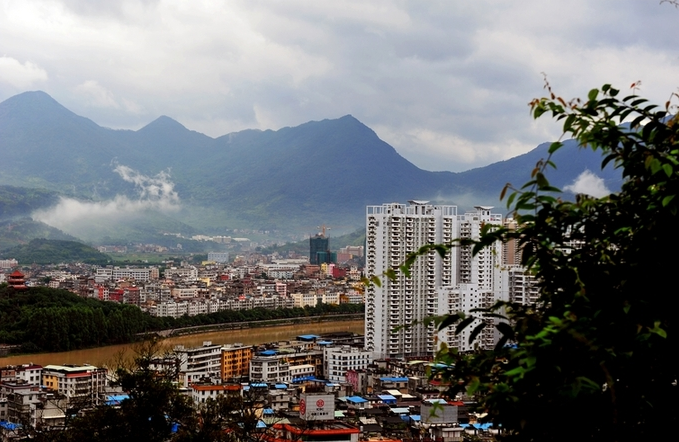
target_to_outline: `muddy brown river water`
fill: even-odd
[[[210,341],[214,344],[223,344],[240,343],[251,345],[293,339],[297,336],[307,334],[319,334],[344,331],[364,334],[364,320],[353,320],[351,321],[327,322],[264,327],[236,330],[205,332],[165,339],[164,344],[171,348],[176,345],[183,345],[187,347],[201,346],[204,341]],[[86,363],[99,366],[115,365],[116,359],[131,357],[134,353],[133,348],[135,344],[125,344],[64,352],[35,354],[4,357],[0,357],[0,366],[32,363],[41,365],[56,364],[82,364]]]

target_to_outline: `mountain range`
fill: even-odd
[[[229,228],[301,231],[325,223],[347,231],[363,226],[366,205],[415,199],[457,204],[463,209],[476,204],[498,205],[498,196],[505,183],[523,184],[538,160],[547,156],[548,142],[523,155],[464,172],[432,172],[420,169],[402,157],[368,127],[349,114],[337,119],[310,122],[274,131],[246,130],[214,138],[190,130],[168,116],[162,116],[136,131],[105,128],[68,110],[43,91],[21,93],[0,103],[0,185],[4,185],[0,197],[13,189],[33,195],[32,203],[0,204],[0,218],[30,215],[36,209],[49,212],[56,199],[78,200],[78,204],[58,206],[62,212],[84,210],[82,220],[96,219],[97,210],[102,221],[88,223],[96,228],[107,219],[115,224],[125,219],[135,219],[147,227],[161,221],[168,229],[191,230],[217,233]],[[587,168],[603,178],[609,188],[618,188],[622,179],[612,167],[600,171],[600,153],[577,149],[575,142],[567,141],[566,146],[552,158],[559,168],[548,175],[553,184],[560,187],[570,183]],[[67,217],[57,227],[75,235],[68,227],[76,222]],[[41,221],[59,220],[59,213],[44,214]],[[97,242],[95,228],[88,239]]]

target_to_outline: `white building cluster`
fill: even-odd
[[[458,215],[456,206],[432,205],[425,201],[410,201],[408,205],[395,203],[367,207],[366,222],[366,276],[381,276],[381,286],[371,285],[366,289],[365,346],[377,358],[393,358],[433,356],[442,343],[462,351],[470,351],[476,344],[486,349],[494,346],[500,336],[494,327],[486,327],[474,344],[469,344],[469,334],[481,320],[475,321],[457,336],[452,328],[438,332],[433,323],[425,324],[425,318],[460,312],[470,313],[474,309],[491,307],[497,300],[509,300],[526,303],[536,301],[537,291],[533,277],[518,265],[517,251],[513,244],[494,244],[473,256],[471,246],[459,246],[456,239],[479,239],[483,225],[516,226],[513,222],[491,212],[492,207],[477,206],[474,211]],[[410,269],[410,274],[397,270],[394,279],[383,276],[388,269],[397,269],[410,255],[425,245],[446,244],[455,246],[442,256],[434,249],[419,257]]]

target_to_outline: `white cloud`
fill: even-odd
[[[611,194],[611,191],[606,186],[603,179],[588,170],[585,170],[575,179],[573,183],[564,187],[564,190],[577,194],[583,194],[599,198]]]
[[[138,194],[138,198],[133,198],[123,195],[118,195],[112,199],[104,201],[82,201],[71,198],[62,197],[57,205],[49,209],[37,211],[33,214],[33,218],[77,236],[80,229],[88,229],[99,223],[107,223],[124,222],[147,210],[174,211],[180,209],[180,199],[178,194],[174,189],[174,184],[170,179],[169,172],[162,172],[154,176],[146,176],[124,165],[118,165],[113,169],[125,181],[134,184]]]
[[[13,58],[3,55],[0,59],[0,83],[6,83],[16,88],[21,89],[31,88],[36,83],[45,82],[48,78],[47,72],[34,63],[27,61],[23,63]]]
[[[119,105],[110,91],[98,84],[98,82],[93,80],[88,80],[74,88],[76,92],[84,96],[90,106],[106,108],[119,108]]]

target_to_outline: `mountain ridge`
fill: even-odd
[[[70,111],[43,92],[30,92],[11,97],[0,104],[0,154],[7,160],[0,163],[0,184],[51,189],[71,197],[95,200],[110,200],[117,196],[140,198],[140,186],[170,178],[180,199],[181,210],[173,217],[198,229],[218,231],[227,227],[245,227],[272,230],[327,223],[360,227],[365,215],[365,206],[387,202],[419,199],[466,206],[477,204],[495,205],[500,191],[507,181],[519,186],[525,182],[538,159],[546,156],[546,143],[518,157],[463,172],[434,172],[420,169],[402,156],[371,129],[350,114],[338,118],[307,122],[297,126],[264,131],[249,129],[213,138],[189,129],[170,117],[162,115],[137,131],[107,129]],[[575,143],[568,141],[563,150],[570,153],[555,155],[559,168],[547,175],[557,187],[573,181],[585,169],[598,171],[601,159],[598,153],[580,149],[577,155],[571,153]],[[124,180],[113,170],[119,165],[130,167],[147,178],[135,184]],[[619,176],[609,171],[603,174],[612,189]]]

